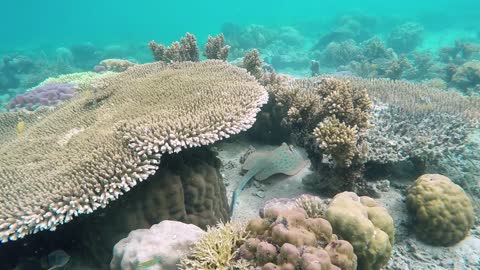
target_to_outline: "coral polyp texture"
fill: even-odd
[[[14,240],[42,230],[53,230],[60,224],[68,222],[80,214],[89,213],[108,204],[157,171],[162,154],[180,152],[182,149],[207,145],[245,130],[251,127],[261,106],[267,102],[268,95],[265,89],[250,75],[244,70],[218,60],[169,64],[161,62],[133,66],[118,75],[95,81],[96,87],[78,93],[74,98],[53,110],[36,112],[31,114],[19,113],[0,113],[0,206],[0,238],[2,242]],[[17,135],[19,116],[25,122],[22,136]]]
[[[10,111],[22,110],[33,111],[42,106],[54,106],[64,101],[71,99],[77,92],[78,88],[72,84],[66,83],[47,83],[32,90],[23,94],[20,94],[13,98],[13,100],[9,103],[8,107]]]
[[[390,258],[394,241],[394,227],[393,220],[385,208],[379,205],[374,199],[364,196],[360,197],[352,192],[344,192],[336,195],[330,203],[326,213],[326,218],[331,224],[335,234],[351,243],[358,258],[358,265],[359,269],[368,270],[378,270],[383,268],[388,262]]]
[[[467,236],[474,223],[474,215],[472,203],[470,199],[461,187],[453,183],[448,177],[437,174],[426,174],[419,177],[408,190],[407,201],[407,205],[414,218],[416,234],[422,240],[433,245],[450,246],[459,242]]]
[[[247,225],[247,230],[249,237],[240,247],[238,251],[238,257],[251,262],[254,266],[264,267],[260,269],[330,269],[335,270],[339,269],[354,270],[357,266],[357,257],[351,244],[344,240],[338,240],[336,235],[332,234],[332,227],[326,219],[320,218],[309,218],[303,208],[291,207],[275,206],[265,209],[262,218],[251,219]]]

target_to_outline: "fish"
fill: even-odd
[[[19,121],[17,125],[17,134],[18,136],[22,136],[25,126],[25,122],[21,119],[19,119]]]
[[[293,146],[282,143],[282,145],[272,151],[260,151],[251,153],[246,159],[241,169],[247,170],[247,172],[242,179],[240,184],[233,193],[230,208],[230,213],[232,216],[237,198],[242,190],[251,179],[254,178],[260,181],[266,179],[275,174],[295,175],[302,169],[308,165],[309,161],[304,159],[299,152],[294,149]]]
[[[145,262],[139,263],[138,264],[136,268],[134,269],[139,270],[147,269],[161,262],[161,257],[156,257],[152,259]]]
[[[59,249],[51,252],[47,255],[47,261],[49,266],[48,270],[52,270],[60,268],[65,266],[69,261],[71,257],[71,256],[67,254],[64,250]]]

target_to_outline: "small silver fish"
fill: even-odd
[[[48,254],[47,259],[49,268],[47,270],[51,270],[59,268],[65,266],[69,261],[71,257],[71,256],[67,254],[64,250],[58,250],[52,251],[52,252]]]

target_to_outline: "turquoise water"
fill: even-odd
[[[435,31],[444,31],[452,27],[454,31],[479,31],[480,2],[474,0],[402,1],[351,0],[347,1],[328,0],[324,1],[289,1],[285,0],[267,1],[181,1],[181,5],[174,1],[129,1],[109,0],[99,1],[95,0],[73,1],[48,0],[44,1],[25,0],[3,1],[0,5],[2,12],[0,19],[0,49],[10,51],[26,48],[51,47],[66,46],[81,42],[90,41],[98,45],[138,43],[147,42],[152,39],[164,42],[170,42],[177,39],[187,31],[195,33],[200,40],[204,40],[208,34],[219,33],[222,23],[231,22],[239,24],[286,25],[311,23],[310,31],[316,32],[334,18],[340,15],[355,13],[386,18],[393,21],[412,20],[418,21]]]
[[[162,156],[162,165],[196,184],[203,171],[190,175],[185,172],[199,160],[215,163],[218,174],[207,172],[221,187],[215,206],[223,209],[241,175],[241,161],[253,153],[250,144],[258,146],[258,150],[285,142],[305,149],[315,175],[308,175],[323,183],[310,189],[300,180],[290,185],[272,180],[247,186],[241,204],[256,215],[266,199],[306,192],[327,197],[334,194],[320,192],[334,182],[361,180],[360,188],[368,188],[391,213],[399,236],[389,265],[381,269],[480,269],[480,227],[480,124],[476,121],[480,113],[480,46],[480,0],[395,1],[377,0],[218,1],[90,0],[1,0],[0,5],[0,166],[0,240],[7,243],[0,243],[0,270],[35,270],[67,264],[64,269],[108,269],[113,245],[134,229],[147,228],[167,217],[156,213],[157,206],[170,200],[166,211],[186,214],[190,191],[179,188],[179,200],[163,193],[163,189],[178,192],[176,184],[158,185],[158,179],[151,177],[107,206],[92,213],[75,215],[72,222],[59,218],[56,231],[31,231],[22,240],[24,226],[17,229],[6,223],[25,218],[23,209],[12,218],[8,202],[21,200],[11,208],[33,207],[31,201],[23,202],[25,182],[36,180],[27,173],[37,166],[26,167],[53,156],[42,152],[32,143],[49,139],[66,159],[53,159],[54,165],[65,161],[61,168],[69,165],[94,167],[100,157],[93,150],[94,162],[72,158],[81,149],[69,140],[88,138],[88,146],[104,151],[96,140],[114,129],[119,135],[130,119],[123,119],[113,125],[99,108],[111,109],[108,113],[117,113],[116,106],[133,104],[130,97],[118,102],[108,94],[96,96],[97,86],[114,87],[116,78],[132,78],[117,88],[142,92],[142,79],[123,76],[136,65],[133,72],[154,66],[163,68],[146,76],[148,86],[170,76],[183,65],[141,65],[155,61],[148,44],[152,40],[167,46],[191,32],[197,37],[200,58],[192,61],[205,60],[205,45],[208,36],[223,33],[230,51],[222,70],[244,68],[254,76],[246,76],[271,98],[257,116],[257,122],[250,130],[211,148],[201,147]],[[346,128],[357,144],[347,150],[354,152],[357,163],[349,169],[339,168],[313,134],[327,119],[326,115],[317,116],[326,99],[300,100],[308,105],[306,111],[296,114],[296,102],[287,105],[275,100],[275,80],[266,80],[270,72],[291,75],[284,86],[301,82],[298,93],[318,84],[321,75],[363,86],[372,98],[373,110],[367,109],[373,125],[365,125],[357,134],[357,124],[347,123]],[[405,208],[405,192],[420,173],[442,173],[465,190],[474,205],[476,226],[463,244],[445,249],[423,245],[415,236],[412,219]],[[135,109],[133,125],[143,123],[139,133],[164,128],[154,119],[171,89],[161,81],[160,94],[152,96],[152,118],[145,121]],[[67,106],[81,104],[78,114],[93,112],[75,127],[64,129],[61,114],[55,114],[63,101]],[[68,201],[94,186],[81,183],[82,190],[71,195],[59,194],[50,205],[33,206],[47,208],[47,219],[58,200]],[[67,186],[69,179],[55,171],[55,185],[39,188],[30,194],[55,191],[50,188]],[[256,48],[263,63],[249,71],[244,56]],[[333,107],[362,101],[364,96],[344,93]],[[147,140],[136,138],[127,144],[143,158]],[[359,152],[371,147],[382,153],[361,161]],[[163,260],[155,258],[135,263],[147,269]],[[209,87],[216,86],[209,78],[223,79],[216,68],[212,76],[203,78]],[[105,59],[128,66],[120,70],[103,63]],[[97,123],[106,123],[99,136],[81,136],[77,134],[96,134]],[[367,147],[358,136],[375,136]],[[122,162],[122,151],[105,166]],[[191,79],[187,90],[205,87]],[[13,186],[14,200],[5,199],[2,193],[9,195]],[[113,168],[101,168],[101,175],[107,175]],[[205,196],[193,189],[191,197]],[[415,84],[397,84],[397,80],[405,80]],[[94,169],[88,175],[96,182]],[[349,75],[381,81],[362,80]],[[167,58],[157,58],[167,62],[177,61]],[[17,174],[12,176],[4,164]],[[210,150],[219,151],[218,159]],[[209,221],[211,226],[220,220]],[[153,199],[146,194],[155,193]],[[206,62],[213,65],[221,62]]]

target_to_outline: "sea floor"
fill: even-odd
[[[409,223],[409,219],[402,190],[390,186],[389,192],[383,192],[380,198],[376,199],[380,204],[387,208],[394,220],[396,237],[393,253],[390,261],[385,270],[476,270],[480,270],[480,227],[475,228],[470,236],[453,247],[436,247],[425,244],[416,239]],[[238,198],[238,202],[231,220],[239,222],[245,222],[250,219],[258,216],[259,209],[269,200],[275,198],[293,198],[305,193],[315,195],[302,184],[302,178],[313,172],[307,167],[294,176],[274,176],[262,182],[252,181],[245,188]],[[253,144],[245,140],[221,142],[214,147],[223,163],[221,171],[226,185],[229,202],[233,192],[242,179],[240,160],[252,145],[257,150],[273,150],[276,146]],[[396,179],[388,179],[392,184]],[[302,150],[302,154],[306,157],[306,153]]]

